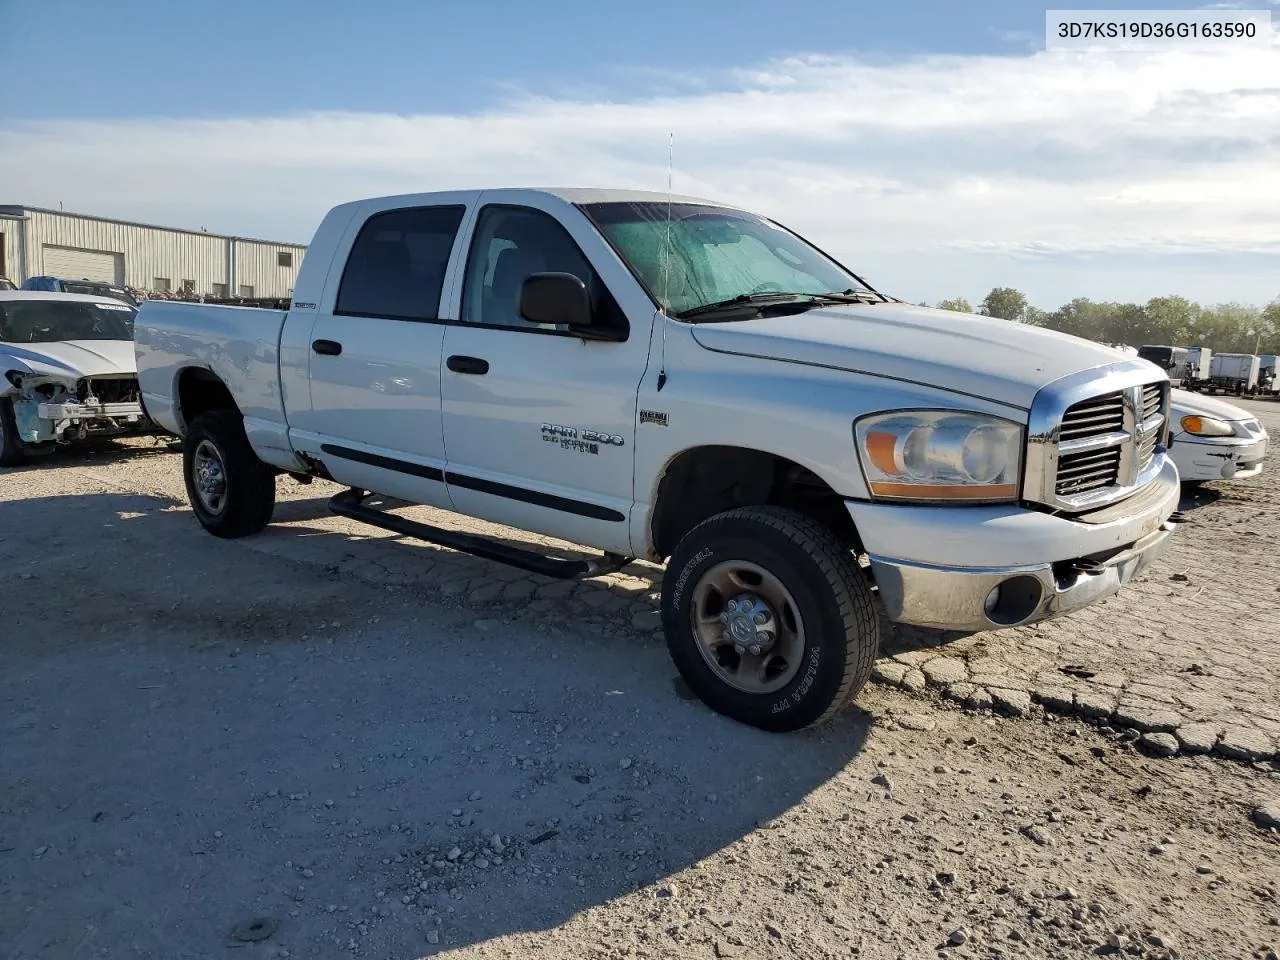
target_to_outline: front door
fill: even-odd
[[[622,554],[630,549],[628,522],[631,507],[637,392],[648,359],[649,331],[632,330],[622,342],[586,342],[562,329],[534,324],[518,315],[518,294],[526,276],[549,271],[574,273],[586,283],[598,314],[625,330],[627,319],[579,244],[553,215],[530,206],[489,204],[478,211],[460,291],[459,320],[445,329],[441,383],[449,494],[457,511]],[[590,246],[584,219],[582,241]]]
[[[351,228],[357,231],[335,292],[330,286],[310,334],[309,380],[312,405],[305,417],[295,418],[294,446],[320,459],[336,481],[417,502],[449,506],[442,473],[445,461],[440,404],[440,356],[445,327],[440,319],[440,305],[453,247],[467,208],[463,203],[375,211]]]

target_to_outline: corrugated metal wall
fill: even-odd
[[[235,242],[236,264],[236,287],[252,289],[243,291],[244,295],[263,297],[289,296],[294,285],[305,248],[285,247],[254,242],[239,240]],[[286,266],[280,266],[281,254],[286,254],[290,264]],[[233,295],[239,295],[242,291],[238,289],[232,289]]]
[[[0,236],[3,236],[4,257],[0,259],[0,276],[5,276],[19,285],[24,278],[20,276],[21,267],[20,260],[21,222],[5,218],[0,218]]]
[[[0,219],[0,229],[6,233],[5,252],[8,276],[16,282],[45,273],[44,252],[46,246],[91,252],[123,254],[124,283],[140,290],[155,290],[167,280],[169,289],[180,290],[188,280],[197,294],[239,294],[243,288],[251,288],[251,295],[261,297],[288,297],[292,291],[306,247],[299,245],[269,243],[104,220],[64,213],[27,209],[29,248],[24,276],[19,261],[20,221]],[[279,254],[289,253],[290,267],[279,266]]]

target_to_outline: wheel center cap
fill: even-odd
[[[739,654],[749,653],[754,656],[759,656],[772,648],[775,640],[775,627],[773,610],[767,602],[754,594],[742,594],[727,603],[721,617],[726,633],[725,639],[730,640]]]

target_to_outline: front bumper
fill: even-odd
[[[1057,516],[1012,505],[1001,507],[919,507],[851,502],[846,504],[867,549],[880,596],[891,621],[947,629],[975,631],[1019,626],[1067,614],[1113,595],[1164,553],[1174,524],[1168,522],[1180,499],[1177,469],[1168,461],[1154,482],[1128,499],[1086,519]],[[988,604],[996,587],[1002,588],[994,606]]]
[[[123,402],[119,403],[86,404],[82,403],[39,403],[38,408],[38,416],[42,419],[58,421],[67,420],[114,419],[141,419],[145,415],[139,402]]]
[[[1183,481],[1208,481],[1252,478],[1261,473],[1268,442],[1266,437],[1244,440],[1237,438],[1201,439],[1178,435],[1169,449]]]

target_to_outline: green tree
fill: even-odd
[[[990,291],[979,307],[979,314],[1009,320],[1024,320],[1028,306],[1027,296],[1014,288],[998,287]]]
[[[973,309],[970,303],[964,298],[954,298],[942,300],[935,306],[939,309],[965,313],[974,313]]]
[[[1197,346],[1196,338],[1206,319],[1200,306],[1180,296],[1154,297],[1146,303],[1146,325],[1142,334],[1144,342],[1154,344],[1184,345],[1190,343]]]
[[[1260,314],[1258,322],[1262,340],[1261,353],[1280,355],[1280,297],[1270,303]]]

